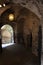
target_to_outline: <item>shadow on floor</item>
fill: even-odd
[[[3,51],[2,54],[0,54],[0,65],[37,65],[35,61],[33,62],[33,56],[32,56],[32,53],[30,49],[27,50],[27,49],[25,49],[23,45],[12,45],[12,46],[10,46],[3,49]],[[34,63],[35,62],[35,63]]]

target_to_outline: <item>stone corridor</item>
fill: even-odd
[[[43,8],[40,1],[40,4],[39,1],[33,0],[0,0],[0,46],[1,50],[0,48],[1,52],[2,50],[1,44],[4,44],[5,42],[5,44],[9,42],[10,43],[17,43],[10,46],[5,47],[7,48],[3,48],[3,52],[1,53],[0,54],[0,65],[41,65],[39,61],[40,61],[41,53],[41,47],[43,49],[42,45],[43,46],[42,42],[43,36],[42,32],[43,32],[42,30],[43,26]],[[4,28],[2,31],[2,27],[5,25],[7,25],[7,28]],[[12,33],[11,28],[9,28],[9,26],[12,27],[13,32]],[[5,32],[4,33],[4,34],[1,33]],[[42,6],[42,10],[41,8]]]

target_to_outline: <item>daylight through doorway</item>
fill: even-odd
[[[14,44],[14,39],[13,28],[9,25],[5,24],[7,25],[3,25],[1,28],[1,32],[2,40],[2,48],[9,46]]]

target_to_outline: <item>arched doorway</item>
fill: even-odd
[[[6,24],[2,26],[1,29],[2,41],[2,48],[10,45],[14,44],[14,33],[13,35],[14,32],[12,26],[11,26],[7,24]]]

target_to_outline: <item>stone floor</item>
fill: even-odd
[[[2,54],[0,54],[0,65],[38,65],[37,62],[38,61],[34,61],[36,60],[38,60],[34,58],[33,60],[33,57],[30,49],[27,50],[23,45],[13,45],[5,48],[4,47]]]

